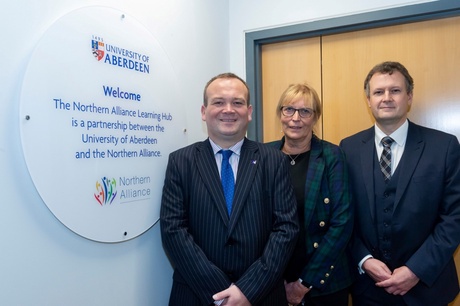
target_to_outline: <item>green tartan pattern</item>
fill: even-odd
[[[306,231],[307,254],[310,259],[302,271],[298,271],[299,277],[309,284],[314,285],[310,293],[313,297],[332,293],[350,286],[352,282],[352,273],[347,248],[353,230],[353,220],[348,175],[344,154],[338,146],[320,139],[313,135],[305,188],[305,223],[302,229]],[[284,139],[267,144],[281,149],[284,143]]]

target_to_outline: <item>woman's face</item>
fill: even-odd
[[[314,112],[311,117],[307,118],[300,116],[299,111],[297,111],[291,116],[285,116],[282,111],[281,114],[280,119],[282,127],[282,131],[287,139],[297,141],[301,141],[308,138],[312,134],[313,128],[316,123],[316,117]],[[294,100],[290,103],[288,105],[284,105],[284,107],[288,106],[296,109],[300,109],[307,108],[312,109],[311,103],[305,103],[304,98],[299,98]]]

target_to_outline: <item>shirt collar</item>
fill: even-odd
[[[408,126],[408,120],[406,119],[404,123],[395,131],[390,135],[387,135],[389,136],[393,139],[398,146],[405,146],[406,138],[407,140]],[[381,145],[380,142],[383,137],[388,136],[375,124],[375,142]]]
[[[242,145],[244,141],[244,138],[229,148],[233,153],[239,156],[240,154]],[[223,150],[223,148],[222,148],[214,142],[213,142],[211,138],[209,138],[210,143],[212,147],[214,154],[216,154],[221,150]]]

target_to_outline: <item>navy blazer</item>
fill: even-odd
[[[245,139],[241,151],[235,188],[232,213],[229,218],[217,166],[211,145],[208,139],[178,150],[170,154],[164,184],[160,217],[162,241],[174,268],[173,286],[171,294],[170,305],[208,305],[213,302],[212,295],[228,288],[233,282],[253,305],[279,305],[287,303],[282,278],[282,274],[295,245],[298,233],[298,223],[296,203],[283,153],[259,143]]]
[[[400,171],[392,217],[391,251],[392,256],[389,265],[396,268],[405,265],[420,278],[420,282],[403,297],[407,305],[425,305],[446,304],[455,298],[459,290],[459,285],[453,255],[460,242],[460,144],[455,136],[409,122],[408,133],[404,152],[398,167]],[[373,169],[376,156],[375,141],[375,128],[373,127],[343,140],[340,145],[346,155],[350,176],[353,203],[355,207],[355,229],[352,241],[352,254],[356,265],[364,256],[371,254],[378,259],[378,240],[375,223],[375,198]],[[357,290],[365,290],[365,286],[361,289],[363,274],[356,283]]]

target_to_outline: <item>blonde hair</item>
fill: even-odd
[[[281,95],[277,106],[276,113],[278,118],[281,118],[281,111],[282,107],[290,104],[291,102],[300,98],[303,98],[306,108],[308,103],[311,102],[311,107],[314,112],[314,120],[318,121],[322,113],[321,101],[315,89],[309,85],[305,83],[290,84],[287,89]]]

